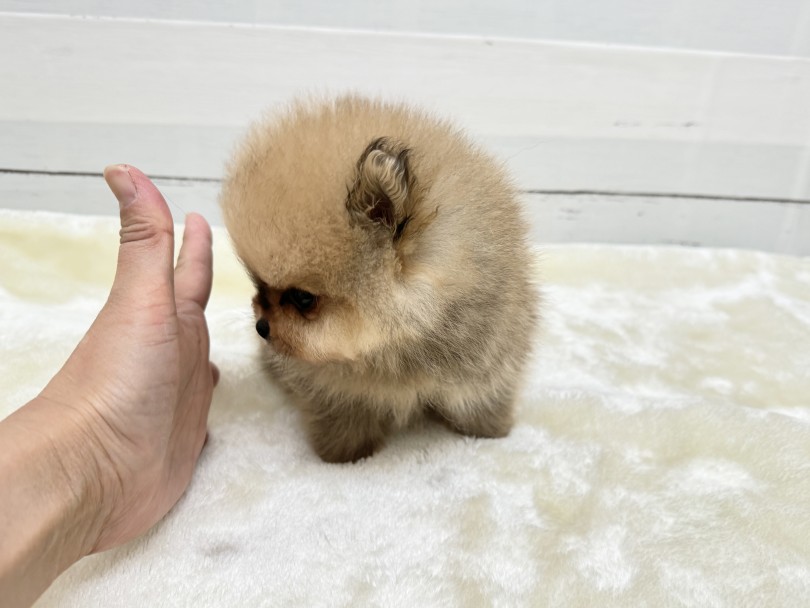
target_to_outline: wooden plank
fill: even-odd
[[[43,211],[89,215],[118,215],[118,204],[100,174],[96,176],[74,176],[0,173],[0,208]],[[219,183],[154,179],[169,204],[175,222],[182,223],[186,213],[194,212],[201,213],[213,225],[222,225],[222,218],[217,201]]]
[[[810,194],[810,184],[801,180],[799,168],[807,166],[806,152],[799,147],[727,144],[704,145],[698,142],[627,141],[623,140],[549,137],[510,137],[475,134],[477,140],[497,157],[504,160],[524,190],[592,190],[753,196],[782,198],[803,197]],[[0,147],[0,167],[8,169],[84,172],[98,172],[106,165],[115,162],[128,162],[152,174],[186,177],[220,178],[226,161],[243,129],[238,127],[180,125],[0,122],[0,140],[10,145]]]
[[[622,244],[681,245],[685,246],[753,249],[795,255],[810,256],[810,204],[651,196],[544,194],[527,196],[527,209],[531,219],[533,241],[539,243],[588,242]]]
[[[501,0],[497,3],[484,0],[444,0],[438,3],[381,2],[377,0],[310,0],[295,2],[280,0],[232,0],[228,2],[200,2],[196,0],[141,0],[137,2],[100,2],[96,0],[0,0],[0,10],[39,13],[270,24],[410,32],[438,33],[604,43],[669,48],[683,48],[745,53],[810,56],[810,4],[802,0],[783,0],[768,3],[761,0],[680,0],[676,2],[641,2],[637,0],[565,0]]]
[[[9,143],[0,147],[0,168],[11,169],[80,172],[98,173],[108,164],[124,162],[134,165],[151,174],[209,178],[221,178],[225,162],[243,129],[235,126],[159,124],[159,122],[134,124],[119,123],[28,121],[0,121],[0,141]]]
[[[8,93],[0,97],[0,167],[93,171],[112,161],[134,162],[152,173],[217,177],[236,135],[267,107],[308,91],[358,91],[414,101],[455,119],[508,162],[523,189],[592,189],[810,199],[807,171],[810,130],[810,61],[755,57],[725,56],[574,45],[244,26],[0,15],[0,55],[15,59],[0,63],[0,79]]]
[[[537,244],[571,242],[658,244],[756,249],[798,255],[810,255],[810,204],[780,203],[773,202],[615,195],[525,194],[523,199],[532,230],[532,241]],[[101,177],[32,175],[0,173],[0,207],[101,215],[117,215],[117,205]],[[177,222],[181,222],[185,213],[195,211],[203,214],[212,224],[222,225],[222,218],[217,205],[219,184],[156,180],[161,190],[171,202],[170,207]]]

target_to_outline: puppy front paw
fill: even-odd
[[[371,438],[359,439],[361,441],[340,443],[332,439],[321,440],[313,437],[312,441],[315,451],[324,462],[337,464],[355,462],[372,455],[384,444],[382,440],[377,441]]]
[[[323,461],[331,463],[339,463],[354,462],[372,455],[383,445],[388,426],[387,422],[362,403],[352,402],[333,402],[318,408],[308,408],[308,427],[310,440],[315,450]]]

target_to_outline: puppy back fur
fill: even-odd
[[[318,311],[309,316],[253,303],[258,316],[268,318],[271,333],[265,355],[269,370],[297,399],[307,416],[312,442],[326,460],[352,460],[375,451],[390,428],[404,424],[420,411],[432,413],[463,434],[502,436],[511,428],[513,402],[536,322],[537,294],[529,278],[531,260],[526,229],[515,191],[502,167],[450,124],[409,106],[347,95],[336,99],[299,101],[253,126],[227,169],[221,197],[224,218],[238,254],[260,290],[279,294],[292,287],[318,295]]]

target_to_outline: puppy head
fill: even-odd
[[[390,343],[393,333],[391,299],[401,268],[400,248],[409,231],[409,213],[418,194],[406,146],[396,138],[370,137],[354,128],[341,129],[340,121],[323,121],[323,117],[300,111],[269,130],[265,127],[250,136],[228,172],[221,198],[224,218],[238,254],[256,286],[253,308],[257,318],[256,330],[274,352],[316,364],[337,361],[357,361]]]

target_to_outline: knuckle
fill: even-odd
[[[171,238],[172,234],[172,230],[168,227],[159,225],[144,219],[137,219],[122,225],[119,232],[120,244],[124,244],[134,242],[159,242],[166,238]]]

